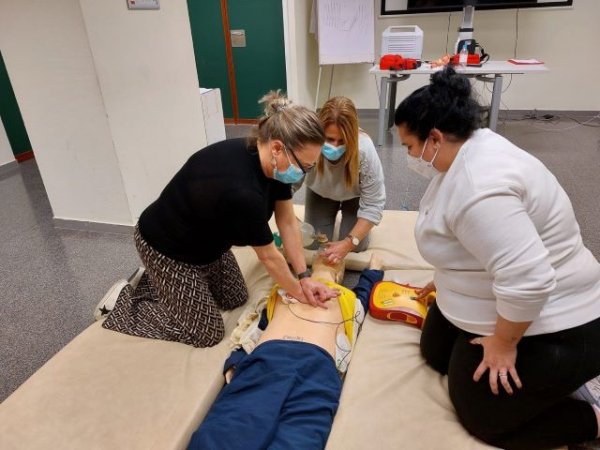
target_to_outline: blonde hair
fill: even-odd
[[[319,117],[325,130],[330,125],[337,125],[345,144],[346,151],[342,157],[344,166],[345,182],[346,187],[350,188],[358,184],[359,178],[359,162],[360,158],[358,144],[359,129],[357,112],[354,103],[348,97],[339,96],[328,99],[319,112]],[[320,158],[317,165],[318,172],[322,175],[324,168],[324,163],[323,158]]]
[[[271,91],[262,97],[258,103],[264,106],[264,115],[259,118],[257,125],[254,129],[250,139],[254,141],[266,142],[271,139],[281,140],[285,145],[293,151],[299,151],[306,144],[324,145],[325,137],[323,127],[316,113],[303,106],[293,104],[281,91]]]

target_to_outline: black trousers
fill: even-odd
[[[509,395],[499,386],[500,394],[496,396],[491,391],[486,373],[478,382],[473,382],[473,375],[483,356],[483,346],[470,344],[470,340],[476,336],[457,328],[444,317],[437,305],[433,304],[428,313],[421,339],[421,352],[428,364],[443,375],[447,374],[450,397],[462,424],[471,434],[489,444],[505,449],[548,449],[595,439],[598,432],[596,416],[591,404],[570,398],[569,395],[586,382],[600,374],[600,318],[581,326],[553,333],[522,338],[518,345],[516,368],[523,384],[522,390],[513,385],[514,395]]]
[[[336,201],[326,198],[320,196],[307,187],[306,189],[305,208],[305,221],[313,226],[317,233],[323,233],[327,235],[329,241],[340,240],[345,238],[356,224],[360,198],[358,197],[345,201]],[[356,252],[361,252],[367,249],[370,237],[368,234],[353,251]],[[342,214],[342,218],[338,237],[333,237],[337,213],[341,210]],[[319,243],[315,242],[309,249],[317,249]]]

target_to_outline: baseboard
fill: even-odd
[[[378,118],[379,110],[377,109],[358,109],[357,112],[360,120],[361,119],[372,119],[372,118],[376,119]]]
[[[563,110],[546,110],[531,109],[527,110],[499,110],[499,119],[514,120],[526,118],[535,118],[546,119],[542,116],[552,116],[558,118],[574,117],[583,121],[590,119],[599,115],[600,111]]]
[[[15,155],[15,159],[20,163],[30,159],[33,159],[35,156],[32,150],[30,151],[28,151]]]
[[[527,116],[537,117],[541,118],[545,115],[550,115],[558,117],[575,117],[582,120],[590,119],[600,114],[600,111],[563,110],[543,110],[535,109],[513,110],[506,110],[500,109],[499,114],[500,118],[510,120],[521,119]],[[360,119],[378,119],[378,109],[359,109],[358,114]]]
[[[7,163],[0,165],[0,176],[10,173],[15,172],[18,167],[18,161],[14,160]]]
[[[258,123],[258,119],[237,119],[237,120],[229,118],[225,118],[223,122],[227,125],[255,125]]]
[[[109,233],[129,235],[133,235],[134,231],[134,226],[132,225],[116,224],[100,222],[84,221],[79,220],[56,218],[56,216],[53,221],[55,228],[79,231]]]

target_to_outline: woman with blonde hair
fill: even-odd
[[[252,137],[226,140],[211,145],[193,154],[163,190],[159,197],[142,212],[135,230],[135,243],[146,271],[135,287],[123,282],[115,289],[116,305],[104,323],[105,328],[132,335],[180,342],[197,347],[213,346],[224,337],[224,326],[220,311],[235,308],[246,302],[248,294],[240,269],[230,249],[234,245],[252,247],[272,278],[301,302],[323,307],[325,300],[338,296],[336,292],[311,278],[304,257],[298,224],[293,210],[291,184],[299,182],[317,161],[324,141],[323,128],[316,114],[304,107],[292,104],[280,92],[271,92],[261,99],[265,109]],[[274,213],[287,255],[296,276],[292,274],[284,258],[275,246],[268,221]],[[108,299],[101,307],[107,310]]]
[[[369,136],[359,128],[357,111],[352,101],[346,97],[338,96],[328,100],[319,112],[320,119],[325,131],[325,141],[316,170],[306,176],[306,206],[305,221],[311,224],[318,232],[326,234],[330,242],[325,254],[331,264],[340,261],[351,251],[359,252],[367,249],[370,230],[380,222],[385,203],[385,190],[382,166],[374,145]],[[342,215],[339,237],[335,241],[333,235],[336,216],[341,209]]]

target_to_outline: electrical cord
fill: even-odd
[[[501,91],[502,94],[506,92],[508,90],[512,83],[513,78],[513,74],[510,74],[510,77],[508,85]],[[488,90],[488,92],[493,93],[493,90],[488,87],[487,88],[487,83],[484,82],[484,85],[486,85],[486,90]]]
[[[586,126],[594,128],[600,128],[600,124],[596,125],[591,124],[591,122],[598,119],[600,120],[600,113],[599,115],[594,116],[586,121],[582,122],[572,117],[567,116],[563,117],[559,116],[546,117],[542,116],[541,119],[536,117],[528,119],[549,123],[553,125],[557,122],[552,121],[558,120],[562,118],[572,120],[578,123],[571,126],[560,128],[553,128],[536,126],[534,125],[533,127],[540,130],[554,132],[561,132],[570,130],[575,129],[582,126]],[[551,115],[544,115],[549,116]]]
[[[346,322],[354,320],[358,318],[358,313],[351,317],[352,318],[345,319],[339,322],[333,322],[320,320],[310,319],[299,315],[292,310],[291,306],[291,302],[285,302],[290,312],[297,318],[311,323],[329,325],[337,325],[338,327]]]
[[[579,125],[586,126],[593,128],[600,128],[600,124],[594,125],[589,123],[596,119],[600,120],[600,114],[596,114],[598,115],[594,116],[588,120],[582,122],[574,117],[570,116],[564,116],[563,118],[572,120],[578,123]],[[558,117],[561,118],[561,116]]]
[[[338,344],[337,340],[337,336],[339,333],[339,328],[346,322],[353,321],[357,320],[360,314],[357,312],[350,318],[343,320],[339,322],[334,322],[318,320],[310,319],[299,315],[292,310],[290,301],[284,304],[286,304],[290,313],[299,319],[312,323],[316,324],[331,325],[336,325],[335,332],[336,337],[335,342],[335,347],[341,351],[346,353],[336,366],[339,370],[345,360],[349,355],[353,347],[347,349],[343,348]],[[359,333],[362,326],[362,324],[358,324],[359,329],[357,330]]]
[[[521,121],[530,120],[536,122],[548,123],[552,125],[556,125],[558,120],[567,119],[576,122],[576,124],[571,126],[560,128],[542,127],[533,125],[534,128],[544,131],[557,132],[561,132],[575,129],[581,126],[584,126],[592,128],[600,128],[600,124],[592,124],[593,121],[600,120],[600,113],[587,120],[582,121],[572,116],[563,116],[551,114],[546,114],[539,116],[535,110],[533,114],[526,114],[519,118],[505,118],[504,121]]]

